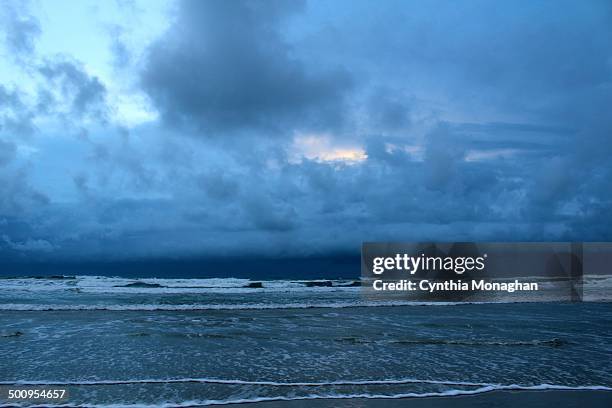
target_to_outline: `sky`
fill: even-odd
[[[607,241],[612,239],[612,8],[610,1],[341,1],[92,1],[40,0],[31,2],[0,0],[0,262],[77,260],[82,262],[223,257],[318,257],[340,253],[358,253],[362,241]]]

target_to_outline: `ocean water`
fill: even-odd
[[[78,276],[50,279],[22,278],[0,279],[0,385],[51,384],[68,388],[70,397],[62,404],[108,406],[183,406],[252,401],[331,398],[390,398],[472,394],[499,389],[591,389],[612,391],[612,302],[439,304],[372,301],[364,300],[352,281],[263,281],[261,285],[242,279],[139,279]]]

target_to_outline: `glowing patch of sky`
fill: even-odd
[[[364,149],[359,145],[336,142],[332,136],[327,134],[297,134],[294,139],[290,154],[291,161],[297,163],[301,162],[304,158],[321,162],[340,161],[350,164],[356,164],[368,159]]]

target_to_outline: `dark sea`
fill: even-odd
[[[91,276],[45,278],[0,278],[0,381],[4,386],[48,384],[69,389],[69,398],[57,405],[114,407],[137,406],[190,406],[274,400],[295,400],[329,398],[388,398],[466,395],[498,390],[590,389],[612,391],[612,303],[600,302],[570,303],[485,303],[477,304],[367,301],[352,280],[314,281],[285,280],[253,281],[242,279],[134,279]]]

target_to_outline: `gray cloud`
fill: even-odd
[[[4,235],[2,239],[8,247],[14,250],[22,252],[28,252],[32,251],[39,252],[50,252],[56,249],[50,242],[45,240],[39,239],[29,239],[24,242],[13,242],[8,236]]]
[[[0,8],[0,31],[4,36],[5,43],[12,56],[19,62],[22,58],[31,55],[35,49],[35,43],[41,33],[40,25],[37,19],[28,13],[27,7],[27,3],[22,3],[5,0]]]
[[[41,108],[29,106],[16,89],[0,87],[2,138],[0,145],[0,226],[5,250],[17,252],[53,249],[45,255],[117,257],[235,254],[308,254],[339,250],[356,250],[363,240],[610,240],[612,228],[612,140],[612,120],[608,111],[612,103],[612,16],[608,2],[535,2],[525,5],[473,2],[458,7],[450,2],[423,3],[321,2],[189,2],[180,2],[175,24],[147,50],[143,68],[135,73],[163,120],[130,130],[88,127],[80,119],[97,116],[106,109],[106,87],[74,61],[52,59],[37,65],[45,86],[36,95]],[[81,138],[39,142],[36,162],[19,156],[19,139],[35,115],[58,118],[84,126]],[[292,156],[289,151],[296,131],[330,139],[328,149],[363,148],[368,158],[357,163]],[[50,200],[32,180],[49,180],[46,193],[61,192],[73,200]],[[67,112],[56,106],[57,92],[70,104]],[[54,164],[59,169],[51,175],[42,174]]]
[[[44,194],[40,192],[29,184],[26,170],[22,168],[14,170],[6,170],[0,173],[0,182],[2,186],[0,193],[0,217],[23,217],[24,221],[34,211],[43,206],[49,204],[49,198]]]
[[[341,125],[343,118],[342,99],[352,83],[348,73],[342,69],[318,70],[295,57],[292,47],[285,41],[281,32],[282,23],[301,7],[301,2],[274,1],[270,2],[250,1],[227,2],[211,1],[183,1],[175,24],[165,36],[151,47],[142,77],[142,85],[168,123],[192,125],[204,130],[208,136],[219,131],[236,130],[251,131],[260,129],[277,131],[289,127],[306,127],[327,128]]]
[[[70,106],[70,113],[78,118],[88,115],[97,118],[106,116],[106,106],[105,102],[106,94],[106,88],[97,77],[88,75],[78,62],[69,59],[61,58],[46,61],[39,68],[39,72],[47,81],[47,85],[54,87],[60,91],[63,99],[62,103],[68,102]],[[49,97],[48,92],[45,96]]]
[[[115,68],[122,69],[127,69],[134,59],[125,41],[126,28],[125,28],[120,25],[114,24],[109,26],[107,30],[110,37],[110,48],[113,58],[112,62]],[[127,8],[133,7],[125,4]],[[136,14],[143,11],[135,12]]]
[[[4,166],[13,160],[16,154],[16,148],[13,142],[6,141],[0,140],[0,167]]]
[[[0,83],[0,133],[9,133],[15,136],[22,137],[31,135],[35,129],[33,121],[35,114],[31,108],[23,101],[22,95],[15,89],[9,89]]]
[[[368,102],[365,107],[366,113],[369,118],[369,125],[379,131],[390,131],[405,130],[409,128],[410,124],[410,98],[400,94],[397,94],[390,89],[378,88],[370,96]]]

